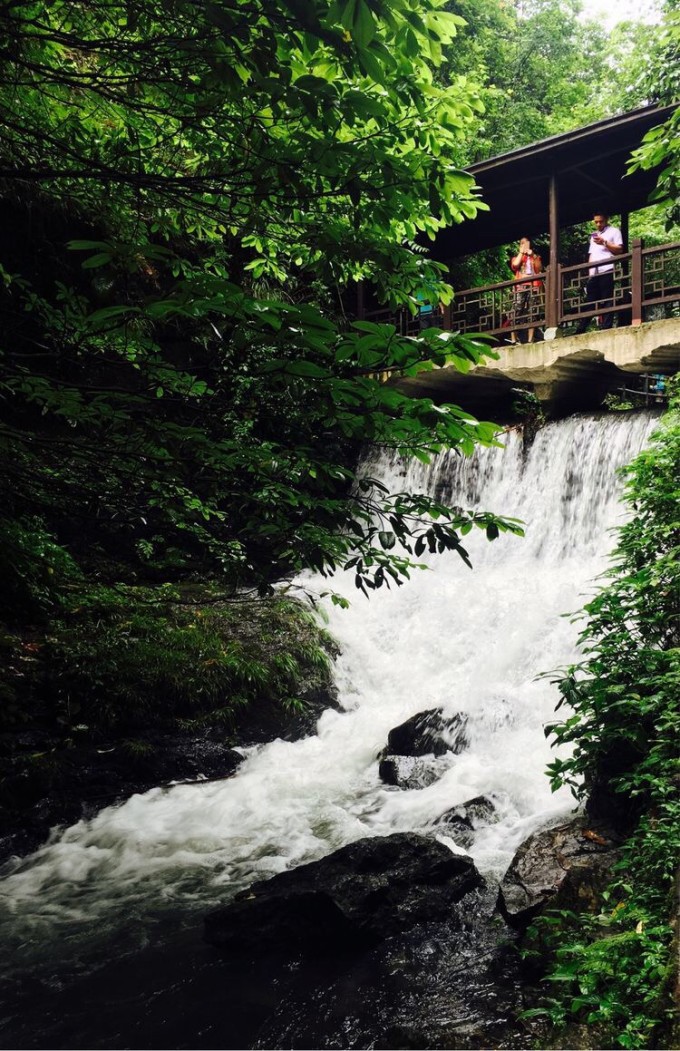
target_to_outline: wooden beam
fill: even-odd
[[[547,327],[556,327],[558,323],[559,311],[558,304],[559,282],[560,234],[558,188],[556,175],[554,171],[550,176],[549,191],[549,224],[550,246],[549,278],[546,290],[546,319]]]
[[[600,194],[604,192],[609,198],[620,191],[620,178],[613,183],[606,183],[602,181],[583,168],[581,163],[564,170],[563,175],[567,169],[570,172],[576,172],[580,176],[589,182],[598,187]]]

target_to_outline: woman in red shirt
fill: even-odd
[[[518,252],[510,260],[510,266],[515,276],[516,281],[523,280],[521,284],[513,290],[513,299],[512,320],[513,326],[524,321],[530,321],[538,316],[540,303],[540,294],[542,282],[538,280],[531,281],[526,280],[529,276],[543,272],[542,258],[532,250],[531,243],[528,238],[524,237],[519,240]],[[528,331],[527,342],[533,344],[535,328],[531,327]],[[509,342],[515,345],[518,341],[517,334],[513,327]]]

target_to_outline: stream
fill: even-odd
[[[327,1027],[328,1038],[286,1024],[263,1031],[258,1017],[277,1012],[277,975],[262,964],[258,988],[270,990],[270,1002],[252,1000],[253,974],[230,972],[215,950],[201,942],[202,915],[254,882],[320,858],[355,840],[410,831],[436,835],[435,821],[447,810],[480,795],[493,802],[494,818],[478,827],[469,853],[492,888],[526,837],[571,813],[574,801],[566,789],[553,795],[544,771],[552,756],[543,727],[553,719],[557,693],[548,673],[577,659],[578,622],[571,617],[594,592],[614,543],[611,528],[623,521],[617,468],[629,462],[645,444],[657,418],[641,413],[629,416],[578,416],[543,427],[525,458],[518,432],[507,432],[504,449],[478,450],[470,460],[446,452],[428,467],[382,456],[370,466],[391,488],[427,490],[460,505],[524,519],[526,538],[504,535],[490,544],[481,533],[465,538],[474,567],[471,571],[456,555],[422,557],[429,564],[403,587],[383,588],[368,601],[355,589],[352,573],[326,581],[306,575],[297,584],[311,595],[332,588],[352,600],[348,612],[317,599],[341,651],[335,670],[341,708],[323,713],[314,736],[293,743],[280,740],[252,748],[234,776],[226,780],[160,787],[54,834],[34,855],[7,863],[0,886],[0,926],[7,962],[0,984],[4,1007],[0,1046],[7,1048],[381,1047],[349,1010]],[[380,782],[377,759],[391,729],[418,712],[432,708],[467,717],[468,748],[439,758],[438,780],[423,789],[403,790]],[[318,1014],[323,1014],[323,974],[315,975]],[[461,849],[449,836],[438,837],[455,852]],[[412,946],[413,961],[424,949]]]

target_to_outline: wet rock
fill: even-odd
[[[495,816],[495,809],[493,804],[487,797],[479,796],[455,806],[446,811],[435,820],[435,830],[440,833],[451,837],[459,847],[466,849],[470,847],[474,840],[474,831],[479,827],[491,823]]]
[[[452,906],[483,882],[470,857],[452,854],[446,847],[426,837],[408,833],[357,841],[320,860],[255,884],[230,905],[205,917],[205,937],[209,943],[231,951],[296,948],[327,953],[377,942],[426,920],[431,921],[450,916]]]
[[[442,814],[436,821],[437,825],[463,822],[468,828],[473,829],[492,822],[495,816],[495,806],[486,796],[478,796],[451,808]]]
[[[442,709],[432,709],[417,714],[390,731],[387,746],[383,754],[387,756],[422,756],[430,754],[441,756],[449,752],[457,754],[467,747],[468,742],[465,733],[467,717],[459,714],[444,718]]]
[[[404,789],[418,789],[426,787],[439,779],[447,767],[439,761],[445,756],[461,752],[468,744],[465,732],[467,716],[459,715],[444,718],[441,709],[432,709],[417,714],[390,731],[387,745],[379,757],[379,775],[384,783]]]
[[[408,756],[391,756],[380,760],[379,767],[379,776],[384,783],[404,789],[421,789],[437,781],[445,769],[435,761]]]
[[[207,730],[201,732],[147,733],[135,742],[135,748],[103,740],[50,752],[50,763],[38,768],[29,780],[18,763],[19,771],[13,776],[11,766],[3,784],[3,805],[0,823],[0,860],[34,851],[44,842],[52,828],[90,818],[102,809],[160,785],[183,781],[214,780],[231,776],[243,760],[242,754],[231,747],[220,732]]]
[[[314,734],[319,719],[325,710],[339,708],[337,687],[331,681],[319,686],[303,688],[298,692],[303,703],[300,711],[292,712],[284,707],[278,699],[260,699],[257,704],[248,706],[240,713],[235,714],[233,731],[240,745],[249,746],[269,742],[279,738],[288,741],[296,741]]]
[[[496,890],[481,886],[452,906],[446,918],[422,922],[385,940],[365,952],[302,960],[293,980],[282,993],[279,1005],[259,1026],[254,1048],[409,1048],[521,1048],[533,1046],[526,1038],[525,1027],[514,1021],[522,1006],[517,953],[513,947],[513,932],[493,918]]]
[[[22,975],[21,988],[3,1017],[2,1046],[7,1048],[102,1049],[168,1049],[240,1051],[244,1049],[418,1048],[422,1049],[507,1048],[518,1049],[545,1046],[532,1039],[526,1022],[513,1021],[523,1006],[519,955],[514,946],[517,935],[494,915],[496,888],[484,885],[466,895],[435,922],[425,921],[369,947],[347,952],[281,954],[268,949],[248,954],[219,952],[196,938],[193,928],[175,922],[167,936],[132,953],[114,952],[91,967],[72,967],[72,953],[58,983],[51,968],[43,975]]]
[[[612,868],[620,856],[619,841],[607,826],[589,824],[586,818],[577,818],[570,822],[531,836],[520,847],[502,881],[499,890],[498,908],[509,924],[516,928],[524,928],[546,907],[594,911],[598,906],[601,894],[611,879]]]
[[[470,848],[474,841],[474,831],[470,822],[466,819],[452,815],[443,822],[440,818],[435,824],[435,833],[449,837],[455,842],[458,847],[466,850]]]

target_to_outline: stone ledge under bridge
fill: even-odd
[[[436,403],[453,402],[480,418],[504,421],[512,417],[513,388],[520,386],[534,392],[549,416],[560,416],[579,411],[592,411],[600,408],[606,394],[639,385],[632,377],[650,373],[672,375],[680,370],[680,319],[674,318],[579,335],[561,336],[529,345],[501,346],[495,348],[499,356],[497,360],[490,359],[464,376],[451,366],[395,381],[401,389],[420,396],[432,398]]]

